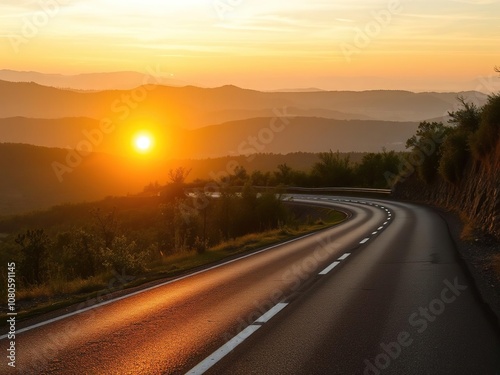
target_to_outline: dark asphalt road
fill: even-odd
[[[473,287],[456,256],[445,222],[433,210],[404,203],[379,201],[377,206],[367,204],[376,201],[360,199],[366,204],[325,199],[317,201],[351,211],[351,219],[336,227],[195,274],[94,309],[34,328],[27,322],[27,330],[16,335],[18,373],[69,374],[179,374],[212,366],[207,372],[218,374],[495,374],[500,356],[500,343],[497,327],[477,298]],[[16,373],[9,370],[6,358],[0,365],[0,373]],[[248,337],[235,347],[236,337],[242,330]],[[1,338],[0,345],[5,354],[7,339]]]

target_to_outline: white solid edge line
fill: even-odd
[[[193,368],[186,373],[192,375],[197,375],[205,373],[209,369],[224,357],[250,336],[262,326],[259,325],[250,325],[229,341],[214,352]]]
[[[18,334],[53,323],[88,311],[94,309],[128,298],[177,282],[197,275],[235,262],[261,253],[275,248],[284,245],[318,234],[315,232],[275,245],[243,256],[196,272],[173,279],[157,285],[128,294],[81,309],[44,321],[15,331]],[[8,334],[0,336],[0,340],[7,338]]]
[[[318,274],[321,275],[325,275],[327,274],[340,263],[339,261],[335,261],[327,267],[322,271]]]
[[[344,260],[352,254],[350,253],[347,253],[343,254],[340,258],[339,256],[338,260]]]
[[[254,322],[255,323],[265,323],[267,322],[278,313],[288,305],[288,303],[279,303],[269,310]]]
[[[367,238],[363,239],[361,242],[360,240],[360,244],[362,244],[366,243],[369,239],[370,238]]]

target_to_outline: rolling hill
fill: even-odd
[[[287,155],[259,154],[250,160],[244,156],[216,158],[201,160],[186,159],[170,160],[141,160],[121,157],[104,153],[94,153],[81,158],[79,162],[74,159],[67,165],[68,155],[75,155],[68,150],[27,145],[0,143],[0,170],[2,174],[0,181],[0,215],[9,215],[47,208],[59,204],[98,200],[108,196],[120,196],[139,193],[151,182],[157,181],[162,184],[168,183],[168,171],[181,166],[191,170],[188,181],[199,179],[205,180],[233,171],[229,168],[238,165],[244,167],[250,173],[255,170],[266,172],[275,171],[278,165],[286,163],[294,169],[308,171],[318,159],[317,154],[307,153],[295,153]],[[59,178],[54,167],[54,163],[68,167]],[[351,160],[358,163],[361,159],[362,154],[353,154]]]
[[[406,140],[413,135],[418,125],[416,122],[401,122],[350,120],[339,120],[311,117],[262,117],[241,120],[190,130],[180,129],[173,127],[158,128],[156,132],[156,141],[159,153],[158,157],[165,160],[175,158],[190,158],[194,159],[262,153],[286,154],[296,152],[310,152],[314,153],[337,149],[342,152],[378,152],[384,148],[388,150],[403,151]],[[34,119],[17,117],[0,120],[0,142],[33,144],[39,146],[77,149],[80,144],[88,138],[87,134],[99,128],[99,121],[87,118]],[[102,133],[101,142],[95,144],[93,151],[105,152],[126,157],[131,156],[132,150],[128,147],[133,130],[123,124],[109,134]]]
[[[152,85],[140,86],[132,90],[112,90],[96,92],[78,92],[43,86],[33,83],[19,83],[0,81],[0,118],[15,117],[41,118],[54,119],[68,117],[86,117],[96,119],[109,119],[119,124],[126,124],[142,122],[192,129],[215,124],[225,121],[235,121],[257,116],[272,117],[273,111],[286,109],[292,114],[311,117],[330,117],[342,119],[369,119],[385,121],[417,121],[442,117],[455,108],[454,98],[461,95],[479,105],[484,104],[487,95],[477,92],[449,93],[415,93],[404,91],[369,91],[357,92],[335,91],[297,92],[263,92],[244,89],[233,86],[226,86],[215,88],[202,88],[190,86],[176,87]]]

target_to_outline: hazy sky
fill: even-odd
[[[153,66],[179,80],[206,86],[216,86],[230,83],[245,87],[261,89],[312,87],[339,89],[403,88],[420,91],[430,89],[440,91],[462,89],[499,90],[500,86],[492,68],[500,63],[500,0],[354,0],[338,1],[316,0],[185,0],[179,1],[157,0],[3,0],[0,4],[0,68],[70,74],[92,72],[130,70],[145,72]]]

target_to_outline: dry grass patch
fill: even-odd
[[[88,293],[100,290],[106,287],[107,283],[107,278],[103,276],[98,276],[87,279],[76,279],[71,281],[59,280],[52,280],[48,283],[43,285],[35,286],[19,290],[16,295],[17,300],[20,301],[34,299],[49,299],[55,296],[62,295],[71,295],[84,293]]]

